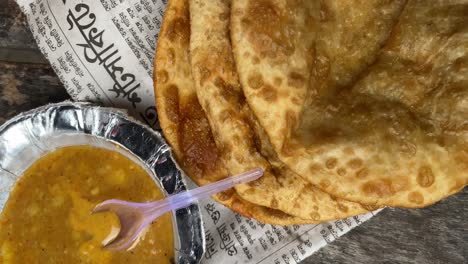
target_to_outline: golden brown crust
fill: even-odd
[[[193,178],[211,181],[224,177],[227,173],[218,158],[218,153],[210,132],[208,122],[191,87],[193,83],[190,66],[188,60],[188,53],[186,49],[189,45],[190,31],[189,15],[186,1],[171,1],[168,6],[165,19],[162,27],[156,55],[155,71],[154,78],[157,110],[164,135],[172,147],[175,155],[181,164]]]
[[[319,25],[315,47],[315,56],[313,60],[312,85],[315,91],[323,96],[333,94],[337,89],[348,86],[356,80],[361,72],[373,63],[380,49],[388,38],[407,1],[403,0],[371,0],[354,0],[350,1],[332,0],[321,1]]]
[[[380,50],[401,10],[402,1],[384,1],[393,4],[384,6],[382,1],[321,1],[337,5],[327,5],[326,14],[337,12],[345,22],[324,24],[324,29],[349,23],[349,32],[337,30],[332,32],[333,36],[322,37],[323,31],[310,35],[307,19],[301,20],[304,10],[313,9],[308,1],[296,1],[303,9],[296,9],[286,0],[240,0],[234,2],[231,29],[235,58],[243,90],[249,104],[271,141],[280,158],[289,167],[316,186],[335,196],[369,205],[415,207],[429,205],[463,188],[468,183],[468,103],[467,79],[468,3],[462,0],[444,1],[409,1],[384,48]],[[355,18],[352,11],[341,12],[342,7],[356,10],[365,17],[374,17],[371,22],[384,27],[375,27]],[[268,21],[274,21],[276,36],[267,31]],[[333,39],[355,35],[358,39],[351,41],[337,41]],[[253,19],[250,13],[264,11],[259,19]],[[290,33],[288,40],[281,39],[285,33]],[[329,53],[327,57],[336,59],[322,59],[323,53]],[[368,67],[377,55],[375,66]],[[376,12],[383,12],[381,16],[375,16]],[[352,17],[345,21],[347,13]],[[360,75],[362,79],[353,85]],[[350,56],[339,57],[350,52]]]
[[[220,158],[206,117],[196,97],[189,61],[189,35],[190,29],[188,0],[171,0],[168,4],[160,34],[155,60],[154,81],[157,106],[160,124],[166,139],[172,147],[173,154],[185,172],[199,185],[204,185],[229,176]],[[271,224],[284,225],[312,223],[312,221],[290,216],[284,213],[250,203],[239,197],[235,191],[231,190],[224,193],[213,196],[218,202],[247,217],[253,217],[262,222]]]
[[[251,202],[268,207],[277,209],[292,215],[315,221],[325,221],[348,217],[367,212],[361,205],[346,201],[333,199],[327,194],[314,187],[293,172],[278,160],[275,153],[264,150],[271,147],[266,135],[256,129],[256,118],[251,114],[241,91],[232,55],[232,51],[229,36],[230,1],[214,0],[208,5],[203,0],[191,0],[191,55],[192,69],[197,95],[209,121],[218,147],[221,151],[221,156],[230,174],[237,174],[260,166],[266,171],[261,180],[253,184],[236,186],[236,190],[240,197]]]

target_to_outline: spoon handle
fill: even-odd
[[[186,207],[197,201],[208,197],[214,194],[224,191],[233,187],[238,184],[247,183],[255,180],[259,178],[263,175],[263,170],[260,168],[259,168],[234,176],[229,177],[225,179],[200,187],[190,190],[179,193],[168,197],[163,200],[157,201],[154,207],[150,209],[151,213],[150,214],[156,213],[163,208],[166,208],[163,211],[167,212],[173,210],[175,210]]]

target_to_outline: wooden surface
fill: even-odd
[[[47,103],[58,102],[68,99],[69,97],[55,74],[47,62],[38,49],[26,24],[25,19],[20,10],[12,0],[0,0],[0,124],[9,118],[23,111],[31,109]]]
[[[321,263],[468,263],[468,205],[468,187],[462,192],[428,208],[416,210],[398,209],[388,208],[364,224],[356,228],[346,235],[321,250],[303,262],[304,264]],[[49,103],[62,101],[69,98],[59,80],[38,50],[26,25],[23,16],[12,0],[0,0],[0,125],[9,118],[21,112]]]

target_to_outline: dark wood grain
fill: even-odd
[[[415,210],[387,208],[378,215],[349,233],[321,250],[303,262],[304,264],[321,263],[468,263],[468,205],[468,189],[428,208]],[[31,109],[44,104],[65,100],[69,98],[60,82],[44,58],[40,54],[28,29],[25,25],[25,19],[12,0],[0,0],[0,124],[9,118],[23,111]]]
[[[48,65],[34,64],[21,64],[0,62],[0,124],[9,118],[23,111],[29,110],[48,103],[59,102],[70,98],[69,97],[58,78],[53,71]]]
[[[0,0],[0,61],[18,62],[47,64],[47,60],[43,57],[38,49],[30,31],[26,24],[26,19],[14,1],[10,0]]]

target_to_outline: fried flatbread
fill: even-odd
[[[354,82],[362,71],[374,62],[379,50],[383,46],[405,5],[406,0],[353,0],[349,1],[335,0],[321,0],[320,5],[320,13],[317,37],[315,45],[315,55],[313,59],[313,70],[311,78],[312,82],[310,87],[321,96],[333,95],[340,88],[345,87]]]
[[[359,20],[347,19],[346,12],[335,19],[342,19],[350,25],[347,32],[337,31],[331,33],[346,36],[354,36],[359,39],[351,42],[332,42],[339,47],[328,48],[334,57],[350,52],[349,59],[330,60],[325,68],[314,60],[322,55],[320,50],[305,47],[303,24],[295,22],[295,7],[291,7],[291,1],[271,0],[240,0],[233,3],[233,15],[231,20],[232,38],[236,63],[244,93],[251,108],[268,135],[280,159],[298,174],[323,190],[337,197],[370,205],[385,206],[420,207],[431,204],[462,189],[468,183],[467,96],[467,54],[468,4],[467,0],[441,1],[408,1],[401,15],[388,15],[390,1],[353,1],[363,16],[374,17],[367,29]],[[383,29],[390,30],[398,17],[398,21],[387,42],[381,28],[373,25],[387,25]],[[326,68],[324,85],[318,85],[316,77]],[[318,44],[322,38],[320,29],[316,36]],[[348,5],[348,1],[335,1],[339,5]],[[308,2],[292,1],[307,7]],[[401,8],[393,8],[391,12],[399,13]],[[382,51],[375,49],[386,42]],[[289,33],[289,39],[279,37]],[[378,59],[370,68],[373,58]],[[252,14],[263,14],[256,17]]]
[[[166,138],[172,148],[174,156],[187,175],[199,185],[204,185],[229,176],[228,175],[214,141],[208,121],[197,99],[191,72],[189,58],[189,48],[190,28],[188,0],[171,0],[168,4],[160,34],[155,61],[154,80],[157,108],[161,127]],[[218,202],[247,217],[253,217],[259,221],[266,223],[280,225],[287,225],[311,223],[311,220],[306,220],[286,214],[280,211],[250,203],[240,198],[234,190],[229,190],[213,197]]]
[[[231,1],[213,0],[215,1],[194,0],[190,2],[191,24],[191,43],[190,41],[192,69],[197,95],[211,126],[216,143],[227,168],[231,174],[237,174],[260,166],[266,171],[261,180],[253,184],[236,186],[236,190],[243,199],[261,205],[280,210],[289,214],[315,221],[325,221],[348,217],[367,212],[361,205],[339,199],[335,199],[313,186],[290,170],[278,159],[261,127],[256,125],[256,118],[251,114],[240,87],[233,59],[229,35],[230,9]]]

